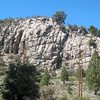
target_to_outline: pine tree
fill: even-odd
[[[94,91],[96,95],[97,93],[100,89],[100,56],[99,56],[97,51],[96,50],[92,56],[92,58],[89,64],[88,68],[86,72],[86,78],[89,88],[90,89]]]
[[[35,67],[33,65],[29,64],[11,63],[13,64],[9,64],[9,70],[7,74],[7,77],[5,78],[2,94],[3,94],[3,98],[6,100],[25,100],[24,98],[36,99],[36,98],[38,95],[38,87],[36,81],[36,77],[37,73]]]
[[[76,77],[79,78],[79,67],[76,72]],[[83,79],[85,76],[85,72],[83,68],[82,69],[82,75]]]
[[[65,67],[63,67],[61,73],[61,79],[65,85],[65,81],[68,81],[69,79],[68,73]]]
[[[96,29],[92,24],[89,29],[90,32],[94,35],[96,35],[98,31],[97,27]]]
[[[59,25],[63,25],[65,22],[66,17],[67,15],[63,12],[65,11],[57,11],[53,16],[52,18],[54,22],[55,20]]]
[[[42,75],[40,83],[43,87],[43,85],[48,85],[50,80],[50,75],[47,68],[46,68],[43,75]]]

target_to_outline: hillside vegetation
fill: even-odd
[[[100,29],[98,29],[92,25],[87,30],[84,26],[70,25],[71,24],[65,25],[65,20],[68,16],[62,11],[58,11],[50,18],[37,16],[39,17],[23,18],[15,18],[17,19],[9,18],[0,21],[0,100],[100,100]]]

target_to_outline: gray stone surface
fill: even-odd
[[[76,70],[77,65],[78,60],[79,62],[79,49],[83,51],[82,53],[82,57],[81,59],[83,64],[83,68],[86,69],[91,58],[91,56],[95,49],[94,48],[89,46],[89,41],[91,37],[91,34],[85,34],[83,30],[81,29],[80,29],[77,31],[72,31],[67,25],[66,27],[66,31],[65,33],[61,30],[59,25],[55,22],[53,22],[51,18],[41,17],[33,17],[35,18],[19,19],[15,19],[15,22],[13,23],[9,26],[2,27],[0,30],[0,41],[1,43],[3,36],[4,38],[4,48],[2,49],[2,53],[5,49],[9,48],[9,53],[12,53],[21,55],[21,59],[23,57],[23,53],[25,53],[25,58],[26,56],[29,60],[31,62],[39,68],[41,68],[39,69],[47,67],[50,69],[54,69],[63,66],[67,66],[67,68],[75,68]],[[93,38],[97,45],[97,50],[100,54],[100,38],[94,37]],[[7,54],[4,58],[5,62],[7,58]],[[16,23],[18,24],[13,24]],[[79,47],[80,44],[80,49]],[[84,33],[81,33],[82,32]]]

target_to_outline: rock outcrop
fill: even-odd
[[[9,61],[9,59],[7,60],[7,55],[13,54],[22,56],[21,57],[22,60],[23,58],[23,56],[29,60],[29,61],[35,65],[40,69],[47,67],[49,68],[47,69],[54,70],[58,69],[62,66],[67,66],[68,69],[76,69],[78,65],[79,58],[79,52],[82,51],[81,58],[81,62],[83,66],[84,69],[86,69],[91,58],[91,56],[95,49],[100,53],[100,38],[93,36],[95,37],[90,36],[92,35],[88,33],[82,29],[75,30],[75,31],[70,28],[71,27],[66,26],[66,31],[64,31],[62,30],[62,26],[59,25],[50,18],[44,17],[33,17],[35,18],[20,19],[16,19],[8,26],[2,26],[1,24],[0,31],[0,44],[1,50],[4,55],[4,60],[8,61]],[[97,46],[98,47],[93,48],[92,46],[89,46],[89,41],[91,37],[94,39]]]

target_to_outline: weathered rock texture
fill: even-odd
[[[65,31],[62,30],[61,26],[60,26],[55,22],[53,22],[51,18],[41,17],[36,17],[32,18],[22,19],[17,19],[12,23],[8,26],[1,26],[0,29],[0,42],[1,50],[4,55],[4,60],[7,61],[9,61],[9,59],[7,60],[7,56],[11,54],[12,53],[16,55],[17,54],[21,55],[21,58],[25,57],[31,62],[39,68],[41,69],[42,68],[47,67],[51,70],[55,70],[60,68],[62,66],[67,66],[67,68],[72,69],[78,68],[77,67],[78,63],[80,56],[79,58],[79,53],[80,49],[82,51],[81,55],[82,55],[81,59],[83,63],[83,68],[86,69],[89,61],[90,61],[92,53],[93,53],[95,49],[100,53],[100,38],[94,37],[92,37],[97,45],[97,47],[95,48],[89,46],[89,41],[91,37],[91,35],[82,29],[74,30],[67,26]],[[4,52],[8,53],[9,54],[6,54],[6,57]]]

